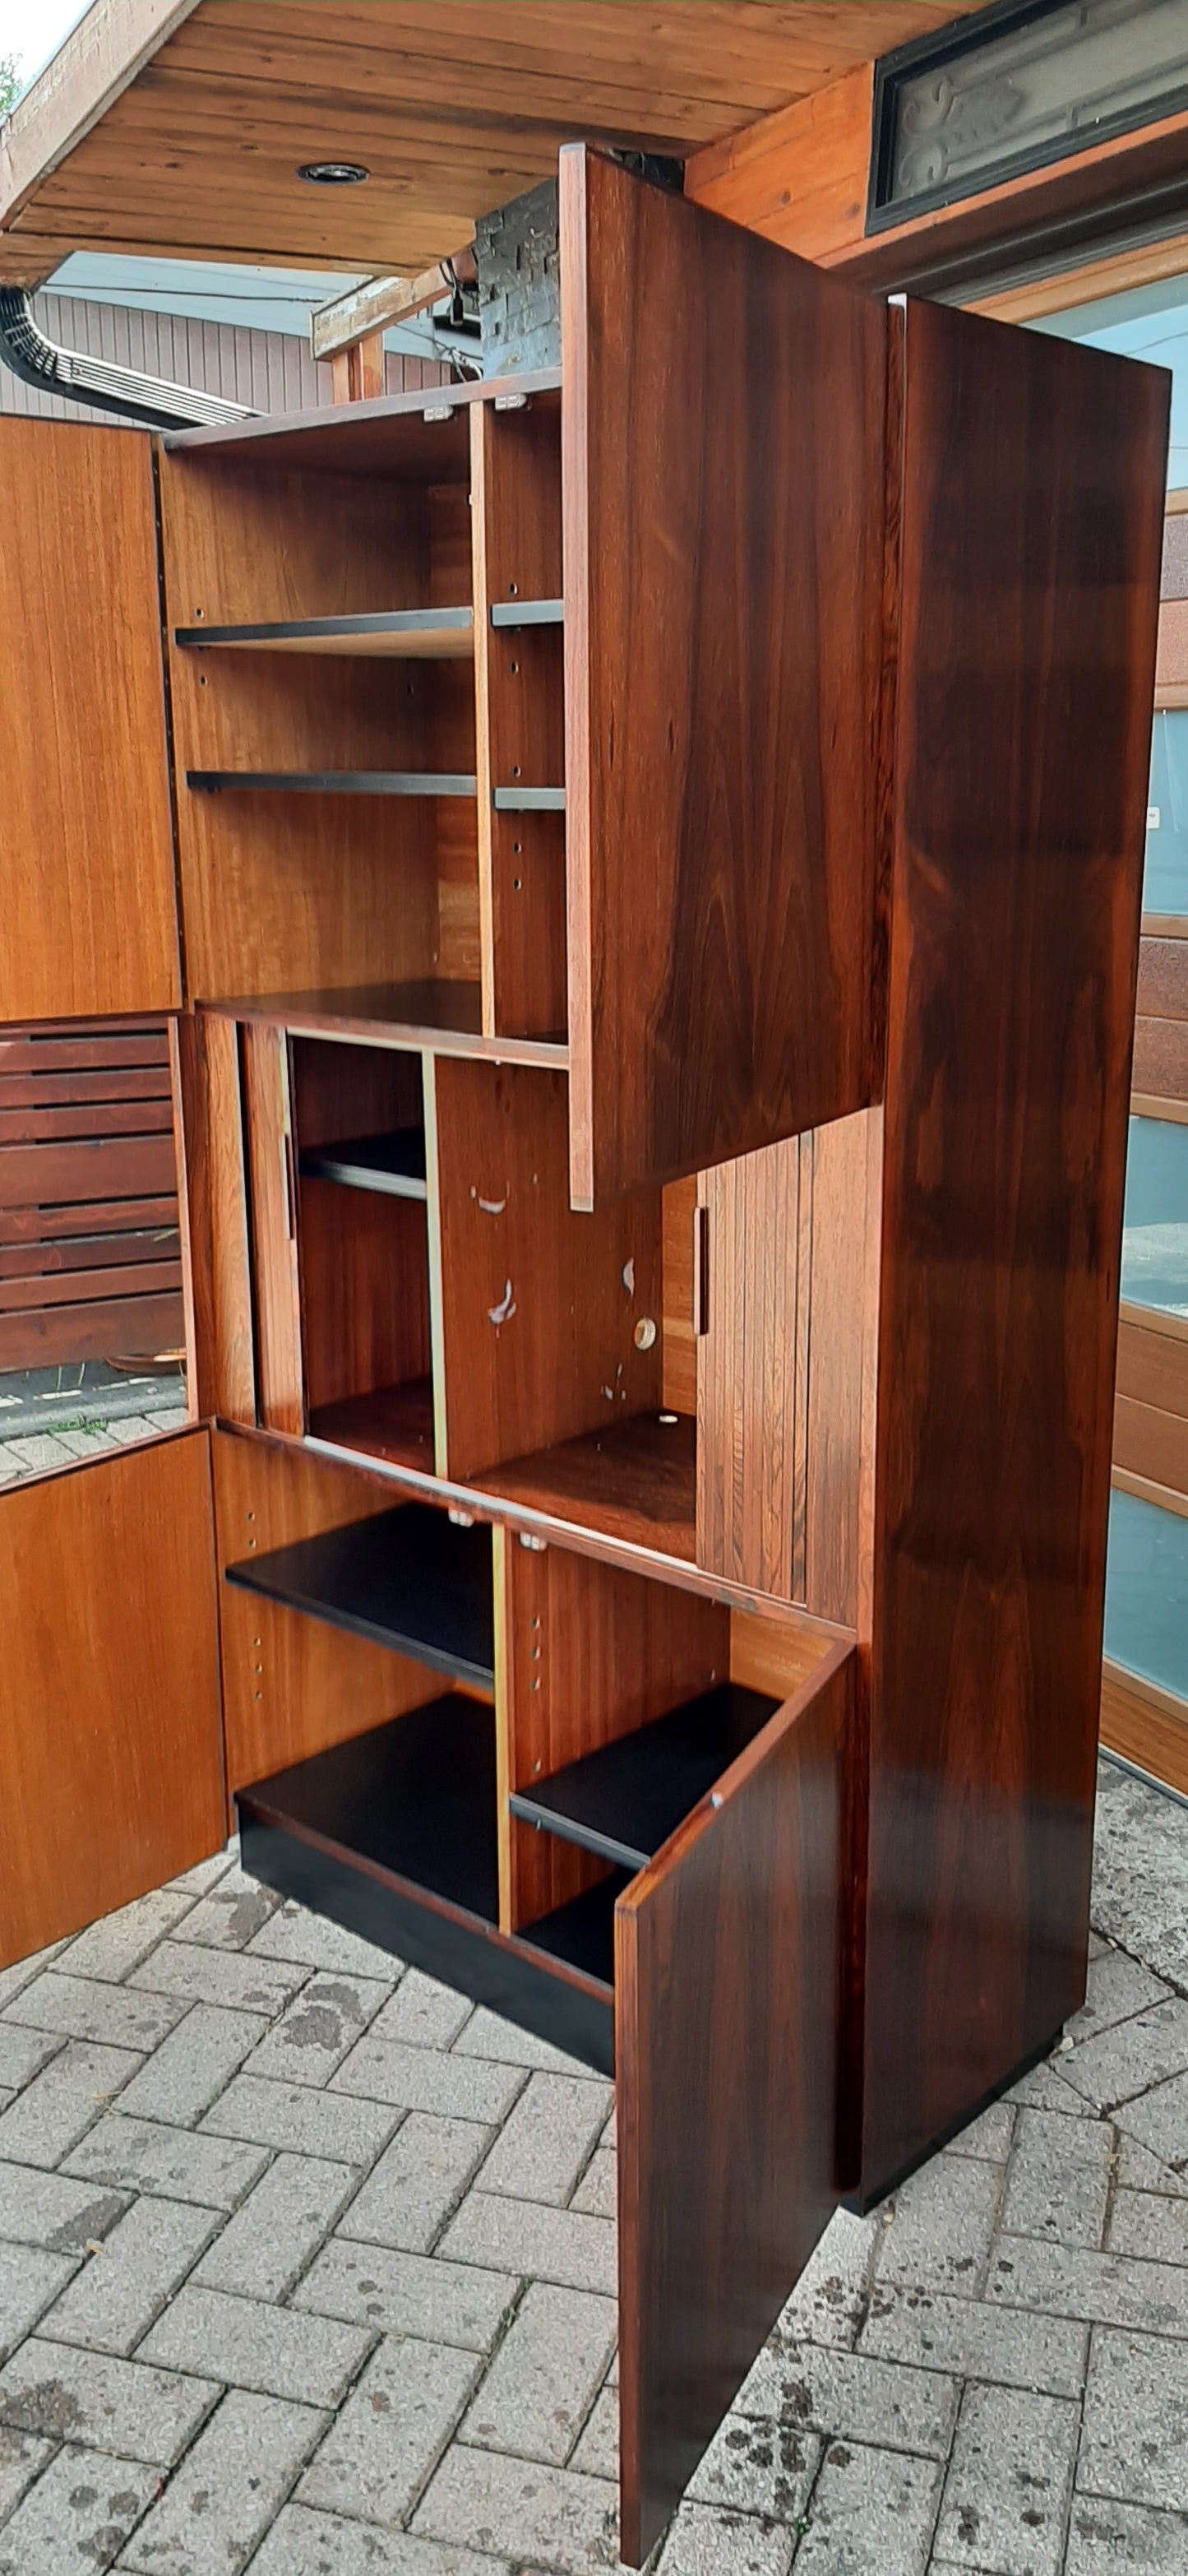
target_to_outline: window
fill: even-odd
[[[868,231],[974,194],[1188,105],[1188,0],[1008,0],[1004,2],[886,56],[876,66],[874,137]]]
[[[1118,1488],[1111,1495],[1106,1591],[1105,1648],[1106,1656],[1133,1673],[1188,1699],[1188,1517],[1156,1506]]]
[[[1123,1227],[1121,1299],[1188,1320],[1188,1126],[1145,1116],[1130,1119]]]
[[[1154,722],[1143,897],[1144,915],[1188,916],[1188,710],[1157,713]]]

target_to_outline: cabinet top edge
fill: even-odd
[[[354,454],[369,449],[375,431],[403,422],[439,432],[455,427],[464,431],[472,405],[488,401],[512,408],[533,398],[558,395],[563,378],[558,368],[419,389],[415,392],[291,413],[265,413],[232,425],[207,426],[165,433],[161,443],[170,454],[208,453],[223,459],[250,458],[263,464],[271,447],[277,463],[339,464],[340,470],[369,470]]]

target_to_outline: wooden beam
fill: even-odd
[[[454,262],[440,261],[414,278],[375,277],[314,311],[311,317],[311,346],[314,359],[330,360],[372,335],[407,319],[454,291],[455,275],[461,283],[473,282],[476,273],[473,252],[462,252]]]
[[[34,188],[55,170],[136,78],[138,74],[195,9],[199,0],[137,0],[133,9],[126,0],[91,0],[91,5],[0,128],[0,225],[8,226]],[[59,259],[65,255],[65,244],[56,252]]]

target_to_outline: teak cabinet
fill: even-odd
[[[170,1012],[184,1174],[193,1428],[0,1498],[7,1680],[0,1936],[16,1957],[211,1850],[236,1799],[246,1866],[618,2078],[623,2555],[648,2551],[840,2196],[872,2201],[1042,2051],[1083,1996],[1121,1212],[1168,400],[1153,371],[930,305],[886,306],[576,147],[562,154],[562,372],[172,439],[8,421],[0,429],[9,544],[1,559],[4,1018]]]

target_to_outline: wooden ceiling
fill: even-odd
[[[469,242],[475,221],[553,172],[560,143],[578,137],[680,157],[824,86],[858,63],[949,22],[977,0],[629,0],[215,0],[96,0],[0,134],[0,277],[25,283],[47,274],[72,247],[411,274]],[[365,164],[367,184],[334,189],[298,179],[300,164],[337,158]]]

